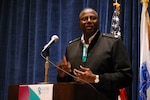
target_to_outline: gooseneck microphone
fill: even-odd
[[[48,81],[48,73],[49,67],[50,65],[48,60],[49,58],[49,51],[48,50],[53,43],[54,43],[59,39],[57,35],[53,35],[51,38],[51,40],[46,44],[41,52],[42,53],[46,53],[45,62],[45,73],[44,82],[47,83]]]
[[[60,38],[56,35],[53,35],[51,38],[51,39],[44,47],[42,51],[43,52],[47,49]]]

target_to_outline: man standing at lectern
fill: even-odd
[[[89,83],[94,84],[95,88],[102,93],[111,100],[117,100],[117,98],[119,94],[119,89],[122,88],[129,86],[132,81],[132,73],[131,64],[127,54],[126,53],[123,43],[121,39],[117,38],[110,34],[105,34],[100,32],[98,28],[99,24],[98,15],[96,11],[94,9],[90,8],[86,8],[81,11],[81,12],[79,16],[80,27],[82,31],[82,36],[70,42],[67,47],[65,55],[62,61],[57,65],[61,68],[71,74],[75,76],[73,77],[72,77],[59,69],[57,69],[58,73],[58,74],[57,78],[58,82],[71,82],[75,81],[80,83],[84,83],[84,81],[88,82]]]

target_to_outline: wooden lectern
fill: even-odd
[[[53,100],[108,100],[105,96],[100,93],[99,93],[89,85],[88,84],[84,84],[70,83],[57,83],[53,85]],[[18,100],[19,85],[9,85],[8,98],[8,100]]]

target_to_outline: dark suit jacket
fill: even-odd
[[[75,69],[79,69],[79,66],[82,65],[86,67],[90,68],[93,73],[96,74],[100,76],[100,82],[96,84],[92,84],[96,87],[97,90],[101,92],[106,96],[112,100],[118,95],[118,92],[119,88],[127,87],[131,82],[132,80],[132,75],[131,64],[124,47],[123,43],[121,39],[117,38],[110,34],[100,34],[100,32],[98,32],[94,38],[89,46],[88,51],[87,59],[86,63],[82,63],[82,51],[83,45],[80,38],[77,39],[70,42],[66,49],[66,56],[67,60],[71,63],[72,69],[77,68]],[[69,76],[64,77],[66,78],[61,78],[58,76],[57,78],[59,82],[63,81],[66,82],[73,81],[73,79]]]

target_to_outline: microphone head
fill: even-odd
[[[53,39],[55,43],[59,38],[57,35],[53,35],[51,38],[52,41]]]

